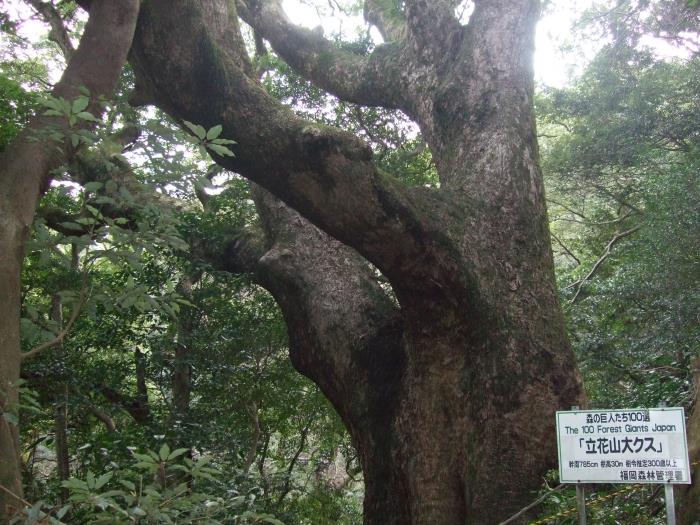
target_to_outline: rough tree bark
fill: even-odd
[[[65,121],[57,117],[38,116],[33,118],[23,132],[0,154],[0,299],[0,413],[0,520],[5,520],[23,505],[20,499],[22,493],[18,428],[9,415],[17,410],[18,396],[16,385],[19,378],[21,358],[19,326],[20,318],[20,275],[25,245],[39,197],[49,184],[52,171],[73,155],[74,150],[68,138],[62,143],[57,143],[41,132],[53,127],[65,132],[70,131]],[[87,109],[97,116],[102,110],[98,103],[99,97],[109,97],[115,87],[131,43],[139,7],[139,0],[94,0],[92,4],[91,14],[80,42],[61,79],[52,92],[54,96],[71,100],[80,96],[79,87],[85,86],[91,93],[91,104]]]
[[[224,137],[236,139],[235,157],[216,161],[256,182],[320,228],[301,227],[287,207],[257,199],[265,221],[267,243],[233,243],[228,260],[249,258],[257,265],[259,278],[278,299],[288,323],[294,366],[317,382],[343,417],[360,455],[366,480],[365,524],[478,524],[498,522],[525,503],[540,484],[542,472],[555,465],[554,410],[583,402],[581,383],[565,333],[554,284],[553,267],[532,109],[533,86],[531,61],[538,4],[536,0],[478,0],[467,27],[455,20],[452,1],[407,0],[399,13],[381,10],[382,2],[371,2],[368,17],[382,29],[389,41],[365,57],[339,51],[319,35],[290,25],[276,1],[150,0],[142,9],[130,59],[135,71],[140,100],[154,102],[175,117],[211,127],[222,123]],[[417,122],[432,152],[440,177],[440,189],[406,188],[374,165],[370,148],[345,132],[303,121],[263,91],[249,62],[238,27],[238,10],[291,66],[314,83],[348,101],[403,110]],[[368,261],[389,279],[396,302],[378,285]]]
[[[690,485],[677,486],[676,489],[679,494],[679,509],[678,520],[681,525],[696,525],[700,524],[700,471],[700,358],[696,358],[692,364],[695,389],[695,402],[688,423],[689,456],[690,460],[694,465],[691,469],[691,478],[694,482]]]

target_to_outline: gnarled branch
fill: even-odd
[[[405,107],[400,82],[400,66],[402,47],[397,44],[385,44],[378,46],[369,56],[362,56],[340,49],[317,32],[299,27],[290,22],[278,0],[238,0],[240,16],[268,41],[279,55],[298,73],[342,100],[369,106],[380,106],[397,109]]]
[[[50,2],[44,2],[40,0],[28,0],[29,3],[51,27],[49,35],[49,39],[58,45],[65,59],[68,60],[73,56],[75,49],[70,39],[69,33],[59,12]]]
[[[178,118],[210,127],[219,124],[223,126],[222,136],[236,140],[235,157],[217,157],[216,161],[228,170],[239,173],[269,190],[335,238],[353,247],[379,268],[392,282],[415,292],[421,290],[436,295],[467,288],[472,281],[467,274],[470,268],[459,261],[454,246],[444,235],[431,235],[442,230],[441,212],[463,214],[472,212],[466,206],[446,212],[451,205],[435,196],[420,194],[420,200],[430,199],[430,205],[420,206],[416,193],[380,171],[372,161],[372,151],[351,134],[303,120],[269,96],[236,60],[237,53],[230,46],[243,45],[234,41],[208,18],[213,13],[222,13],[231,7],[222,0],[195,2],[152,0],[144,5],[131,56],[136,75],[151,87],[160,107]],[[181,17],[188,17],[188,26],[179,31]],[[176,53],[182,59],[172,62],[171,55]],[[170,49],[170,55],[164,55],[162,49]]]

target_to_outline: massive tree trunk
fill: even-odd
[[[143,7],[131,54],[140,100],[154,102],[175,117],[211,127],[222,123],[223,137],[236,139],[235,158],[217,158],[218,163],[251,179],[286,204],[264,194],[256,199],[265,225],[265,242],[233,243],[226,259],[234,270],[245,259],[279,301],[288,324],[293,364],[320,385],[349,428],[362,462],[366,483],[365,524],[480,524],[497,522],[527,502],[541,483],[541,475],[556,464],[554,410],[583,402],[581,384],[567,339],[556,293],[532,108],[533,87],[531,61],[538,2],[534,0],[478,0],[467,27],[455,20],[453,1],[408,0],[400,11],[382,10],[383,2],[368,2],[367,15],[390,41],[363,57],[341,51],[315,33],[292,27],[275,1],[151,0]],[[314,83],[348,101],[401,109],[417,122],[432,151],[440,177],[440,189],[406,188],[374,165],[370,148],[345,132],[304,121],[268,96],[255,78],[238,29],[238,13],[262,35],[291,66]],[[381,288],[370,262],[391,283],[391,293]],[[294,208],[315,227],[295,215],[287,206]]]
[[[17,382],[19,378],[21,361],[20,336],[20,277],[25,245],[39,197],[49,184],[51,177],[50,173],[74,154],[75,148],[71,145],[70,134],[83,126],[70,127],[66,119],[60,117],[38,116],[31,120],[26,129],[0,154],[0,486],[0,521],[7,521],[17,508],[23,507],[20,464],[19,435],[15,419],[18,406]],[[80,87],[86,87],[91,93],[91,102],[87,109],[96,115],[102,114],[99,98],[111,95],[123,66],[132,39],[140,0],[96,0],[92,3],[92,11],[79,46],[69,63],[61,79],[52,92],[53,96],[73,100],[81,95]],[[57,142],[48,136],[49,130],[65,133],[65,140]]]

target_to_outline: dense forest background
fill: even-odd
[[[220,128],[205,129],[192,123],[184,131],[158,110],[131,108],[132,74],[127,70],[95,131],[76,131],[70,138],[82,151],[71,164],[62,168],[40,204],[23,272],[22,332],[25,354],[19,407],[2,417],[18,419],[22,434],[26,511],[15,523],[38,523],[43,519],[76,523],[216,523],[361,524],[363,484],[358,460],[340,420],[316,386],[295,371],[288,360],[285,324],[273,299],[248,276],[223,271],[208,243],[220,242],[233,223],[243,232],[258,221],[247,181],[212,164],[207,152],[230,153]],[[599,42],[597,53],[563,88],[539,86],[535,103],[560,293],[591,407],[683,406],[690,410],[696,397],[693,374],[700,347],[698,304],[700,125],[700,10],[697,2],[620,0],[597,3],[578,18],[565,45],[572,54],[589,40]],[[16,3],[0,2],[0,149],[7,145],[36,111],[63,116],[70,122],[95,119],[86,109],[87,99],[64,100],[46,96],[53,80],[70,56],[86,20],[74,2],[27,0],[18,12]],[[430,154],[414,125],[403,114],[340,102],[301,79],[250,33],[250,52],[269,92],[312,119],[353,131],[369,142],[386,170],[401,174],[406,185],[437,185]],[[661,493],[651,486],[612,497],[591,510],[594,523],[663,523]],[[573,506],[571,490],[558,489],[555,473],[543,480],[541,513],[544,517]],[[317,7],[326,17],[357,15],[353,6],[319,2]],[[35,41],[23,36],[22,26],[28,16],[45,24],[45,36]],[[337,44],[362,55],[374,46],[365,30],[352,41]],[[658,53],[661,39],[674,55]],[[616,488],[601,486],[595,492],[612,493]],[[572,523],[570,515],[550,523]]]

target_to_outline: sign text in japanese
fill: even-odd
[[[560,481],[564,483],[668,483],[687,484],[691,482],[683,407],[650,409],[599,410],[591,411],[562,411],[556,413]]]

